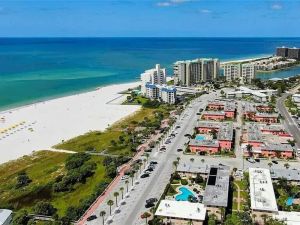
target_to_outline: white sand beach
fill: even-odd
[[[110,125],[124,117],[138,110],[140,106],[121,105],[119,104],[126,96],[117,93],[137,86],[139,82],[115,85],[100,88],[96,90],[80,94],[60,98],[0,112],[0,164],[29,154],[37,150],[49,149],[54,145],[59,143],[63,140],[66,140],[93,130],[104,130]]]

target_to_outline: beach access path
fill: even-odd
[[[33,151],[49,149],[53,146],[67,140],[90,131],[98,130],[102,131],[115,122],[133,113],[142,107],[134,105],[106,104],[115,99],[121,99],[122,94],[119,94],[119,92],[138,86],[139,82],[130,83],[114,85],[98,88],[92,91],[51,100],[0,112],[0,155],[0,164],[12,160],[16,159],[22,156],[31,154]]]

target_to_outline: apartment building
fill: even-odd
[[[241,83],[251,83],[254,78],[255,80],[256,76],[256,69],[254,64],[248,63],[240,64],[242,63],[235,63],[231,64],[225,64],[223,67],[224,74],[226,81],[230,82],[234,81],[238,81]]]
[[[276,50],[276,55],[279,56],[286,58],[300,60],[300,48],[295,48],[297,47],[290,48],[286,47],[282,46],[284,47],[278,47]]]
[[[202,82],[206,82],[215,80],[219,77],[219,73],[220,63],[218,59],[207,59],[201,58],[199,59],[182,61],[178,61],[174,63],[173,67],[174,73],[174,81],[176,85],[185,86],[191,86],[199,84]]]

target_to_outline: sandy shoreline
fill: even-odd
[[[138,86],[140,82],[134,82],[130,83],[101,87],[96,90],[59,98],[6,110],[0,112],[0,164],[29,154],[34,151],[48,149],[64,140],[66,140],[93,130],[104,130],[110,125],[124,117],[129,115],[139,109],[141,106],[127,105],[122,105],[118,104],[126,97],[118,93],[125,90]]]

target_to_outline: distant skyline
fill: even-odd
[[[300,1],[286,0],[277,1],[265,0],[232,1],[228,0],[12,0],[0,0],[0,37],[300,37]]]

